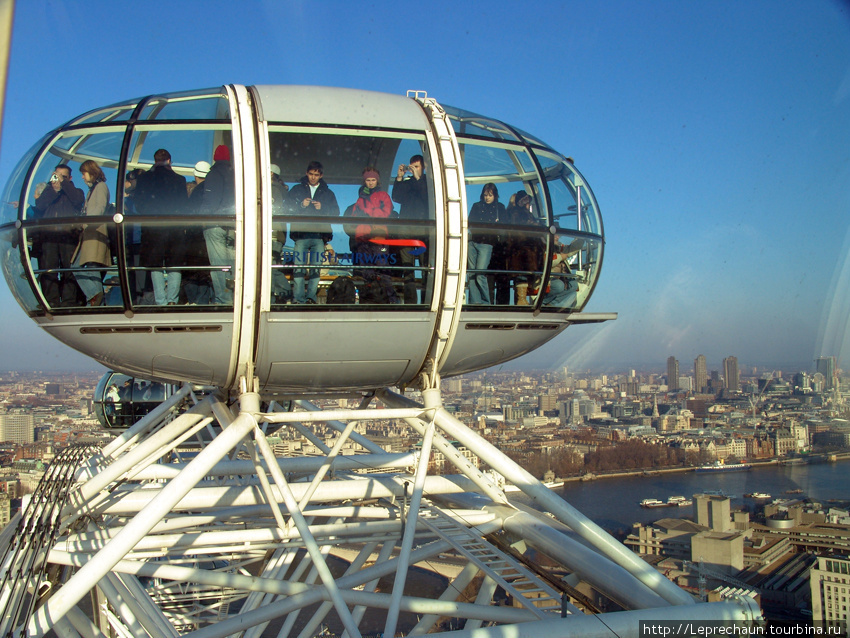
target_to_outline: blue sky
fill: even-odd
[[[710,370],[719,368],[722,357],[736,355],[743,367],[783,369],[810,367],[813,356],[836,354],[850,368],[850,338],[844,339],[850,313],[850,237],[850,4],[833,0],[746,2],[483,2],[375,3],[274,1],[139,3],[29,0],[17,3],[0,156],[0,181],[5,181],[17,160],[44,132],[92,108],[140,95],[225,84],[309,84],[362,88],[400,94],[419,88],[441,102],[498,118],[536,135],[575,160],[595,191],[605,223],[606,255],[599,285],[586,311],[618,311],[619,320],[599,326],[573,327],[542,350],[519,360],[523,366],[605,370],[663,366],[672,353],[686,372],[697,354],[706,354]],[[0,318],[7,327],[0,368],[34,367],[48,369],[91,367],[90,363],[31,324],[4,287],[0,292]]]

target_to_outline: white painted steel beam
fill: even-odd
[[[535,501],[540,509],[550,512],[597,550],[634,575],[666,600],[677,605],[692,605],[695,601],[689,594],[672,583],[623,545],[615,540],[600,527],[550,490],[496,447],[475,433],[443,409],[439,409],[435,417],[435,422],[450,437],[476,454],[487,464],[498,469],[503,476]],[[385,389],[379,393],[380,400],[394,408],[411,408],[417,404],[409,399]]]

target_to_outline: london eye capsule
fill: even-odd
[[[0,219],[3,270],[14,296],[30,317],[54,337],[124,375],[164,382],[184,381],[228,388],[251,369],[265,392],[316,388],[352,390],[411,383],[423,374],[455,375],[487,367],[518,357],[546,343],[572,323],[602,321],[614,315],[583,313],[601,269],[605,237],[595,197],[573,162],[533,136],[496,120],[443,105],[417,91],[405,97],[355,90],[317,87],[228,85],[220,88],[149,96],[93,110],[43,136],[22,159],[6,185]]]

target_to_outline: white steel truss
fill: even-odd
[[[684,619],[760,621],[760,611],[750,599],[699,604],[443,408],[437,387],[422,391],[422,403],[387,389],[348,398],[349,408],[336,397],[262,397],[243,382],[237,404],[228,405],[222,396],[186,387],[103,448],[70,448],[57,458],[22,513],[0,535],[0,635],[39,638],[52,630],[62,638],[278,637],[412,635],[441,632],[482,638],[538,632],[540,636],[639,635],[639,621]],[[484,467],[494,468],[533,500],[536,510],[512,503]],[[437,457],[446,463],[441,474],[435,471]],[[403,439],[413,444],[394,450]]]

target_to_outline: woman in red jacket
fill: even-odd
[[[360,303],[399,303],[391,278],[392,271],[383,268],[395,262],[396,256],[383,241],[388,238],[388,227],[382,224],[368,223],[363,222],[356,226],[354,233],[353,265],[362,267],[357,270],[364,280],[364,286],[360,293]],[[359,196],[351,211],[351,216],[378,219],[396,218],[397,214],[393,209],[393,204],[389,195],[381,189],[379,172],[373,167],[369,166],[363,170],[363,184],[359,191]]]

